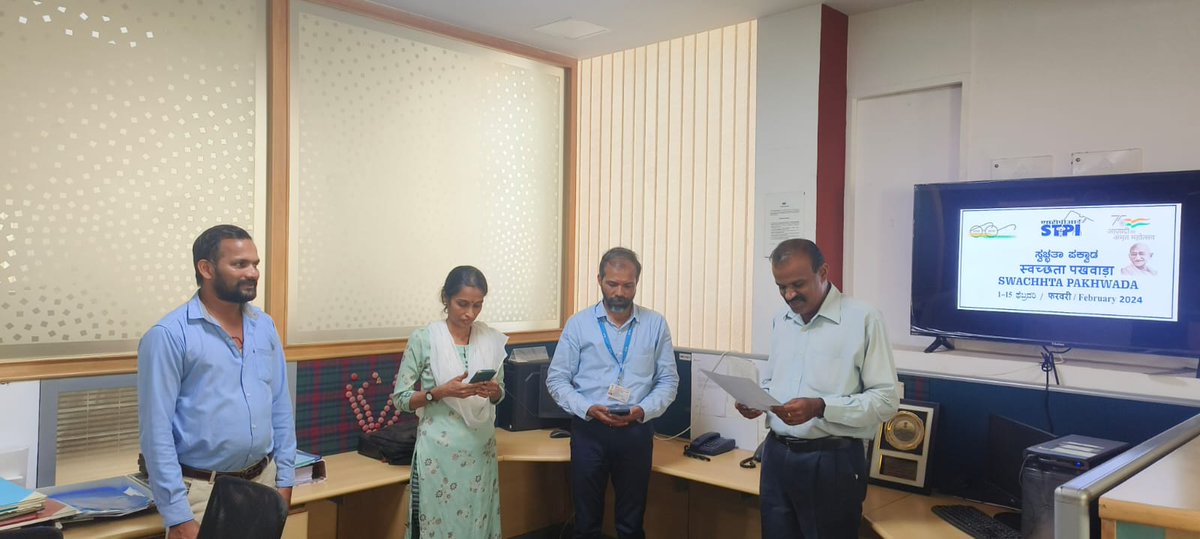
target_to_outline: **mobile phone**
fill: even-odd
[[[485,382],[492,380],[497,372],[492,369],[483,369],[476,372],[471,378],[468,383],[473,384]]]
[[[608,406],[608,414],[612,415],[621,416],[629,415],[631,409],[627,406],[619,405]]]

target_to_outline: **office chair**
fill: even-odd
[[[216,480],[201,523],[198,539],[219,539],[236,537],[242,539],[279,539],[282,535],[289,509],[276,490],[268,486],[232,476],[220,476]]]
[[[63,535],[62,531],[54,527],[44,526],[29,526],[31,527],[18,528],[0,531],[0,539],[62,539]]]

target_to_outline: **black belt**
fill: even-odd
[[[231,476],[249,480],[252,480],[261,475],[269,462],[269,457],[264,457],[262,460],[242,470],[225,472],[205,470],[191,467],[186,465],[180,464],[182,475],[186,477],[210,481],[220,476]],[[148,475],[143,454],[139,454],[138,459],[139,470]]]
[[[781,435],[771,431],[769,436],[785,446],[790,450],[796,452],[809,452],[840,449],[849,447],[858,439],[846,437],[827,437],[812,439],[804,439]]]

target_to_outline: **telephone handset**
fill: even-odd
[[[698,454],[708,456],[715,456],[730,451],[735,448],[736,444],[735,440],[721,437],[719,433],[715,432],[710,432],[701,435],[691,441],[688,447],[688,451]]]

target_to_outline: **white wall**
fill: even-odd
[[[812,238],[815,232],[815,205],[819,67],[820,53],[821,5],[814,5],[759,19],[758,29],[757,100],[755,174],[756,208],[763,208],[774,194],[800,191],[805,193],[802,236]],[[785,306],[779,295],[762,245],[765,232],[761,212],[757,211],[755,254],[752,272],[753,285],[752,306],[752,352],[762,354],[769,352],[770,318]]]
[[[850,17],[848,83],[852,111],[857,102],[887,94],[953,84],[962,84],[962,131],[960,180],[988,179],[991,159],[1051,154],[1055,175],[1069,175],[1071,152],[1142,148],[1144,171],[1200,169],[1200,65],[1195,56],[1200,47],[1200,2],[1187,0],[929,0]],[[1200,381],[1184,377],[1132,375],[1107,364],[1078,365],[1089,360],[1141,365],[1146,370],[1194,369],[1195,360],[1149,360],[1154,367],[1145,367],[1144,358],[1076,350],[1068,355],[1063,384],[1083,390],[1115,391],[1133,395],[1179,394],[1184,398],[1197,399]],[[1000,355],[984,357],[968,354],[899,354],[896,362],[903,369],[1033,383],[1041,372],[1030,374],[1026,347],[1004,347]],[[847,232],[847,252],[854,252],[854,245],[881,234],[896,232],[885,220],[862,216]],[[891,290],[876,292],[897,297],[863,297],[878,304],[907,306],[908,283],[897,283]],[[853,171],[880,165],[861,162],[852,142],[848,149],[849,185],[857,181]],[[868,264],[886,271],[882,261],[863,260],[856,255],[855,264]],[[859,138],[852,116],[848,140]],[[891,334],[906,333],[906,327],[888,327]],[[896,235],[896,242],[911,243],[911,236]],[[889,319],[907,318],[906,313],[890,313]],[[888,264],[909,264],[910,260],[888,260]]]
[[[959,175],[961,86],[954,85],[856,100],[852,109],[854,138],[850,144],[857,158],[848,173],[852,180],[847,182],[845,232],[848,239],[845,254],[845,291],[857,297],[867,299],[883,312],[892,345],[925,345],[930,338],[908,335],[910,295],[908,286],[911,276],[911,242],[906,241],[913,222],[913,183],[955,181]]]
[[[36,458],[38,447],[38,420],[40,404],[40,381],[0,383],[0,410],[8,411],[7,416],[0,424],[0,477],[12,477],[17,471],[25,480],[24,484],[28,487],[36,486]],[[13,452],[27,450],[24,465],[9,460],[6,456]]]

